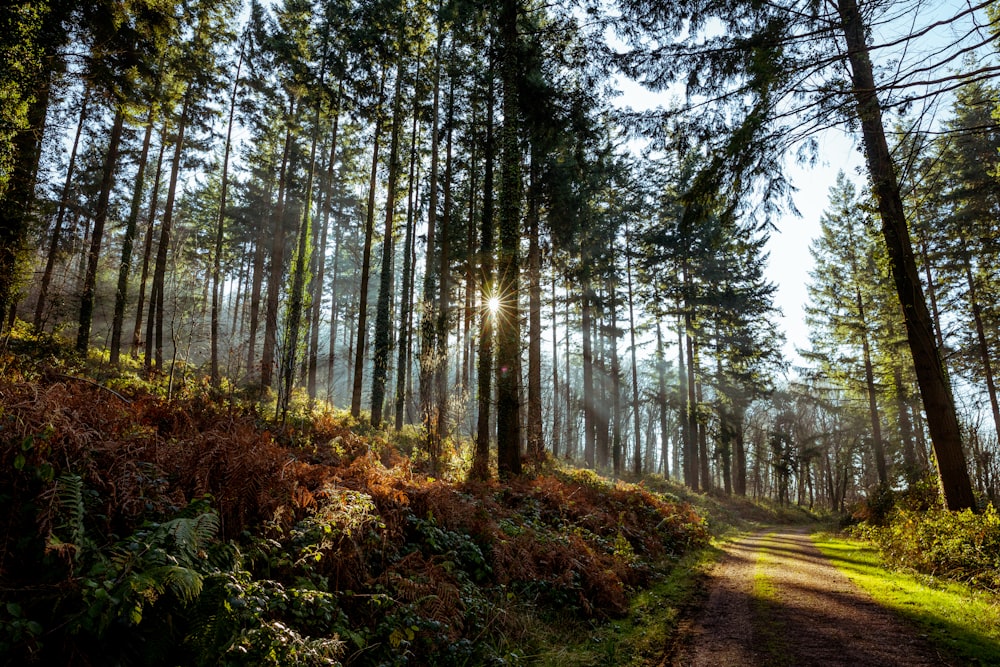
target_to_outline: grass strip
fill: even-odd
[[[755,649],[766,657],[766,664],[778,667],[784,667],[792,664],[784,637],[784,625],[776,618],[775,610],[780,601],[778,590],[766,572],[769,565],[774,562],[774,557],[767,546],[774,533],[769,533],[759,541],[759,551],[755,565],[751,604]]]
[[[1000,665],[1000,598],[985,592],[974,590],[963,584],[938,580],[932,577],[888,570],[882,566],[876,549],[868,543],[827,533],[815,533],[812,538],[817,547],[843,572],[879,604],[890,609],[919,628],[940,652],[969,665]]]

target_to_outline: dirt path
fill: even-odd
[[[893,666],[908,667],[948,665],[916,632],[874,602],[843,575],[818,550],[803,529],[781,528],[752,535],[730,544],[723,559],[712,571],[707,602],[689,629],[672,664],[685,667],[804,666]]]

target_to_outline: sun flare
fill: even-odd
[[[487,301],[487,309],[491,315],[496,316],[499,311],[501,307],[501,302],[499,296],[490,296]]]

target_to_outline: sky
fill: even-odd
[[[793,365],[802,365],[803,361],[795,349],[809,349],[808,330],[804,321],[804,307],[808,300],[806,287],[813,264],[809,249],[812,240],[819,235],[820,219],[828,204],[830,189],[835,183],[837,174],[842,171],[856,182],[860,181],[859,170],[863,165],[863,156],[853,137],[840,130],[830,130],[820,138],[819,163],[811,167],[790,163],[786,174],[797,189],[793,199],[801,217],[786,214],[776,222],[777,231],[773,232],[767,247],[769,254],[767,272],[768,279],[777,285],[775,304],[782,312],[779,323],[786,336],[785,356]]]

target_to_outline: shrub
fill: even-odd
[[[975,513],[970,510],[952,512],[937,507],[924,511],[899,508],[890,513],[884,526],[863,526],[857,530],[876,544],[888,565],[965,582],[977,587],[994,590],[1000,589],[1000,516],[994,506],[989,505],[982,513]]]

